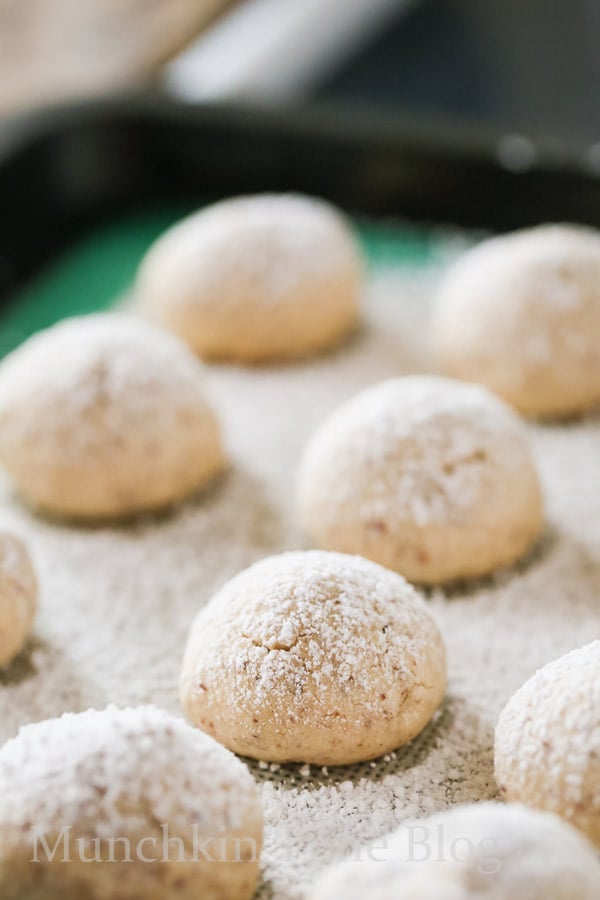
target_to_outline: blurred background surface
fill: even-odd
[[[265,104],[331,103],[444,124],[449,130],[473,126],[595,146],[600,134],[600,107],[595,96],[600,80],[600,3],[596,0],[300,0],[21,0],[0,0],[0,112],[6,115],[70,99],[140,88],[168,93],[193,101],[228,101]]]

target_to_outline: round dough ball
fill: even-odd
[[[410,741],[425,727],[444,698],[446,671],[445,648],[437,626],[417,592],[399,576],[361,558],[332,553],[311,551],[286,553],[259,561],[227,583],[198,615],[190,633],[181,676],[181,701],[189,720],[234,751],[250,757],[277,762],[291,761],[327,765],[347,764],[374,758]]]
[[[183,345],[160,330],[124,315],[100,314],[66,320],[29,339],[0,364],[0,458],[27,502],[49,513],[80,519],[114,518],[168,506],[205,485],[224,465],[217,423],[205,397],[201,369],[196,359]]]
[[[600,403],[600,233],[582,228],[556,225],[536,228],[485,241],[466,253],[451,269],[440,286],[433,319],[433,345],[440,367],[449,376],[482,383],[524,413],[539,416],[556,416],[574,414]]]
[[[121,710],[111,707],[102,711],[92,710],[27,726],[0,750],[0,889],[3,900],[196,900],[248,900],[255,891],[262,838],[262,811],[255,782],[244,765],[214,741],[175,717],[151,706]]]
[[[480,803],[456,807],[447,812],[407,823],[370,851],[363,850],[359,859],[340,863],[327,870],[309,893],[307,900],[364,900],[384,900],[393,896],[407,900],[553,900],[596,900],[600,881],[600,866],[593,846],[558,817],[521,806],[492,803]]]
[[[306,900],[380,900],[443,900],[472,900],[472,896],[465,892],[456,884],[450,882],[441,875],[431,866],[424,864],[413,872],[408,871],[406,866],[390,862],[360,861],[354,860],[329,867],[307,893]],[[379,860],[379,854],[375,853],[375,857]]]
[[[339,212],[323,201],[299,195],[267,194],[230,199],[206,208],[177,224],[154,244],[143,261],[138,277],[137,292],[142,308],[156,321],[174,332],[203,357],[251,363],[306,355],[337,343],[357,322],[362,276],[360,252],[347,223]]]
[[[17,538],[5,532],[0,532],[0,668],[8,665],[21,651],[30,634],[37,604],[37,582],[30,558],[25,545]]]
[[[546,665],[524,684],[510,700],[501,715],[496,730],[495,753],[495,771],[500,790],[507,798],[556,813],[586,834],[600,848],[600,641],[597,640]]]
[[[299,518],[309,538],[319,547],[362,555],[402,573],[408,580],[434,584],[461,578],[484,575],[519,558],[531,545],[542,526],[542,503],[539,484],[524,431],[513,413],[484,389],[445,379],[417,376],[389,380],[367,389],[345,403],[319,428],[308,445],[300,469],[298,488]]]

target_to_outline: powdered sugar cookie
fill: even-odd
[[[0,532],[0,667],[7,666],[22,649],[30,633],[37,605],[37,582],[28,552],[24,544],[17,538],[5,532]]]
[[[559,817],[517,805],[480,803],[456,807],[448,811],[408,823],[387,838],[378,840],[376,849],[362,849],[359,859],[337,864],[326,871],[308,895],[308,900],[364,900],[384,900],[393,896],[407,900],[562,900],[595,900],[600,882],[600,865],[592,845]]]
[[[69,319],[29,339],[0,364],[0,458],[26,500],[45,511],[74,518],[89,519],[123,516],[171,504],[206,484],[224,465],[217,422],[204,394],[203,375],[196,360],[183,345],[160,330],[124,315],[103,314]]]
[[[347,223],[334,208],[322,201],[303,196],[266,194],[227,200],[204,209],[170,229],[149,251],[139,271],[137,287],[141,308],[157,322],[172,330],[203,357],[251,362],[301,356],[329,347],[347,333],[357,321],[362,268],[359,251]]]
[[[243,764],[213,740],[174,717],[151,706],[120,710],[114,708],[69,715],[27,726],[0,750],[0,889],[3,900],[154,900],[222,900],[247,900],[255,891],[262,838],[262,811],[254,781]]]
[[[365,900],[389,900],[394,897],[400,900],[471,900],[472,896],[425,864],[419,867],[413,872],[407,871],[407,867],[387,862],[364,861],[360,862],[353,861],[332,866],[326,870],[317,883],[306,895],[306,900]]]
[[[181,700],[189,720],[228,747],[246,756],[273,761],[300,761],[322,765],[350,763],[373,758],[411,740],[425,727],[443,699],[445,688],[445,649],[437,626],[417,593],[403,578],[364,559],[341,554],[312,551],[286,553],[262,560],[229,581],[199,614],[191,630],[181,675]]]
[[[600,402],[600,233],[573,226],[555,225],[541,227],[485,241],[466,253],[450,270],[440,286],[433,321],[434,349],[441,368],[447,375],[484,384],[525,414],[552,416],[576,413]]]
[[[310,540],[324,549],[358,553],[402,573],[408,579],[431,584],[484,574],[516,561],[531,545],[543,524],[540,488],[525,433],[511,410],[483,389],[446,379],[417,376],[389,380],[363,391],[343,405],[317,430],[307,447],[299,472],[298,505],[300,520]]]
[[[507,798],[559,814],[587,835],[600,847],[600,641],[594,641],[544,666],[518,690],[505,707],[496,729],[495,756],[496,777],[501,791]]]

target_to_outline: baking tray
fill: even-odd
[[[157,203],[194,205],[224,195],[267,190],[297,190],[320,195],[350,210],[379,217],[400,215],[418,221],[445,222],[503,230],[547,220],[573,220],[600,226],[600,182],[579,152],[562,149],[560,156],[543,143],[512,147],[509,136],[473,131],[455,135],[442,128],[322,106],[274,111],[223,106],[195,107],[156,97],[139,96],[63,108],[6,123],[0,136],[0,298],[5,298],[73,237],[114,212]]]
[[[20,121],[3,138],[0,184],[4,203],[0,234],[4,279],[0,332],[5,351],[28,333],[66,314],[102,308],[127,291],[137,260],[151,239],[184,211],[219,196],[258,190],[304,190],[330,198],[352,213],[371,259],[390,257],[393,266],[375,273],[364,330],[337,352],[295,365],[268,370],[210,366],[205,372],[233,464],[230,473],[214,489],[166,515],[123,526],[81,530],[35,517],[8,492],[0,501],[0,525],[22,535],[32,549],[44,594],[31,646],[3,676],[2,738],[11,737],[22,723],[88,707],[152,702],[178,713],[176,682],[185,635],[198,608],[225,580],[257,558],[302,545],[290,513],[293,474],[307,437],[335,406],[367,383],[420,368],[427,300],[442,263],[430,247],[454,241],[452,226],[501,229],[562,217],[599,225],[599,188],[576,154],[558,170],[541,152],[527,173],[509,171],[497,162],[498,138],[483,135],[455,138],[394,123],[321,109],[285,113],[211,108],[195,109],[141,97],[84,108],[73,108]],[[260,900],[295,900],[322,865],[381,835],[406,818],[457,803],[496,797],[491,748],[494,722],[507,697],[539,666],[597,635],[597,599],[600,594],[600,532],[596,497],[589,480],[600,445],[599,419],[593,418],[571,428],[529,425],[548,498],[548,529],[533,553],[513,570],[455,593],[433,592],[428,595],[449,647],[450,691],[440,715],[407,747],[369,764],[316,771],[315,767],[250,765],[263,790],[267,826]],[[473,234],[459,229],[457,250]]]

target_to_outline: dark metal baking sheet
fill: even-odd
[[[0,297],[6,297],[74,234],[114,212],[149,202],[216,198],[220,196],[267,190],[298,190],[321,195],[354,212],[504,230],[551,220],[572,220],[600,226],[600,181],[586,159],[574,152],[557,156],[550,146],[511,147],[506,136],[473,131],[454,135],[443,129],[417,127],[413,122],[319,106],[281,111],[225,106],[191,106],[160,98],[139,96],[64,108],[27,117],[6,126],[0,137]]]

